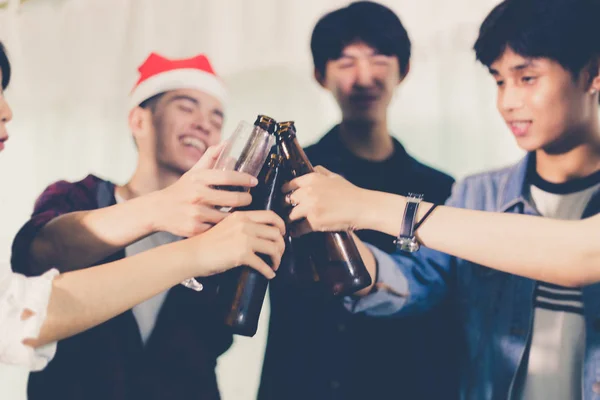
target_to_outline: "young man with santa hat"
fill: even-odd
[[[250,204],[250,194],[217,190],[214,186],[252,186],[255,179],[239,172],[211,170],[219,148],[208,149],[214,156],[199,160],[206,150],[220,141],[223,118],[224,87],[204,55],[186,59],[170,60],[154,53],[139,67],[140,77],[131,94],[129,125],[139,152],[136,170],[129,181],[121,187],[91,174],[79,182],[60,181],[49,186],[37,200],[32,217],[19,232],[13,244],[13,269],[27,275],[38,275],[54,267],[64,272],[120,259],[186,237],[202,233],[228,215],[217,210],[218,206],[236,207]],[[142,399],[219,399],[215,368],[217,357],[229,347],[232,340],[215,311],[213,296],[205,291],[196,292],[180,285],[142,303],[121,315],[95,328],[59,343],[59,350],[53,363],[45,371],[30,375],[28,390],[29,399],[93,400]]]

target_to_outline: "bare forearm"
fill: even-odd
[[[564,221],[523,215],[485,212],[441,206],[437,208],[417,232],[419,241],[428,247],[498,270],[552,283],[569,286],[580,286],[594,282],[600,281],[600,253],[596,241],[600,221],[597,217],[582,221]],[[389,194],[372,192],[374,210],[366,227],[394,235],[398,235],[405,203],[405,197]],[[424,203],[419,209],[418,219],[422,218],[432,204]]]
[[[63,272],[78,269],[95,263],[153,232],[152,218],[153,213],[152,204],[152,195],[142,197],[117,205],[96,210],[69,213],[56,218],[43,227],[32,243],[30,250],[30,263],[39,268],[57,267]]]
[[[65,338],[90,328],[126,311],[156,294],[168,289],[179,282],[194,275],[194,266],[191,261],[191,257],[185,256],[186,249],[181,242],[164,246],[115,262],[79,271],[70,272],[59,276],[54,281],[46,318],[38,339],[26,341],[28,345],[38,346]]]
[[[37,346],[64,338],[95,326],[127,310],[153,296],[190,277],[215,275],[244,264],[257,270],[269,279],[274,277],[274,271],[256,253],[263,253],[275,260],[275,269],[279,263],[284,247],[283,235],[285,231],[285,222],[271,211],[234,212],[210,230],[191,238],[155,248],[115,262],[64,274],[54,280],[46,319],[38,339],[24,342],[30,345]]]

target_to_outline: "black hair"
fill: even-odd
[[[404,76],[407,72],[411,53],[411,43],[406,30],[397,15],[390,9],[380,4],[368,1],[359,1],[350,4],[346,7],[335,10],[327,14],[320,19],[314,28],[311,39],[311,48],[315,69],[324,77],[326,62],[339,58],[344,48],[349,45],[358,42],[362,42],[374,48],[381,54],[397,57],[400,65],[400,75]]]
[[[558,63],[576,78],[587,65],[596,66],[593,76],[598,74],[598,61],[600,57],[600,24],[597,20],[600,16],[600,0],[505,0],[494,8],[481,25],[478,38],[474,46],[477,60],[489,68],[504,52],[508,48],[521,56],[529,58],[548,58]]]
[[[11,68],[10,63],[4,46],[0,41],[0,69],[2,72],[2,82],[1,82],[3,90],[7,88],[10,81],[11,73]]]
[[[159,100],[165,93],[166,92],[161,92],[161,93],[154,95],[140,103],[139,106],[140,107],[144,109],[150,109],[153,113],[155,110],[155,108]]]

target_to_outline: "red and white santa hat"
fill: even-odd
[[[130,95],[130,109],[135,107],[153,96],[167,91],[179,89],[196,89],[207,93],[215,97],[224,103],[226,98],[226,87],[214,71],[207,57],[202,54],[186,59],[168,59],[156,53],[151,53],[138,69],[140,76]]]

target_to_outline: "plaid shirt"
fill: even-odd
[[[154,331],[144,347],[135,318],[130,310],[94,328],[59,343],[56,357],[45,370],[31,375],[28,386],[29,400],[55,399],[66,400],[109,400],[220,399],[215,374],[216,358],[230,346],[232,338],[214,309],[214,297],[208,293],[198,293],[178,285],[170,290],[157,319]],[[29,276],[38,275],[46,271],[28,263],[29,247],[38,233],[51,219],[71,212],[97,209],[115,204],[114,184],[90,175],[78,182],[60,181],[49,186],[38,199],[31,218],[18,233],[13,244],[12,266],[14,270]],[[124,249],[97,263],[102,264],[120,259],[125,256]]]

